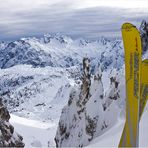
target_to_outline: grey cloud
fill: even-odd
[[[74,9],[75,4],[71,3],[57,3],[52,5],[48,5],[40,8],[30,9],[26,11],[18,11],[11,13],[6,13],[6,10],[3,10],[0,14],[1,21],[0,24],[0,40],[7,40],[5,39],[11,40],[22,37],[27,36],[41,36],[45,33],[55,32],[59,32],[75,37],[96,38],[102,36],[121,36],[120,30],[121,26],[125,21],[129,21],[139,25],[139,23],[143,17],[146,18],[148,17],[146,13],[139,13],[144,11],[135,9],[132,10],[115,8],[104,7],[100,7],[83,9]]]

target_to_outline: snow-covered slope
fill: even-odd
[[[15,130],[22,134],[25,144],[26,147],[55,147],[54,139],[53,138],[55,135],[56,129],[56,125],[54,125],[58,123],[46,122],[44,122],[33,120],[28,119],[20,117],[14,116],[16,115],[11,114],[10,123],[14,126]],[[119,142],[121,137],[124,126],[125,120],[124,118],[118,118],[117,122],[113,126],[112,128],[111,128],[103,134],[98,137],[94,138],[87,147],[89,148],[96,147],[118,147]],[[148,128],[148,104],[147,104],[146,108],[140,122],[140,137],[139,135],[140,141],[139,140],[140,147],[147,147],[148,143],[147,138],[147,132],[146,132]]]
[[[0,45],[0,94],[3,98],[4,103],[8,105],[9,111],[21,116],[30,117],[34,119],[43,119],[47,120],[56,117],[59,117],[61,108],[67,103],[68,97],[72,86],[79,82],[81,76],[82,62],[83,57],[87,55],[90,57],[92,67],[91,71],[94,72],[96,66],[97,66],[99,62],[102,66],[101,68],[106,71],[114,67],[120,69],[123,64],[123,57],[122,42],[119,40],[110,40],[103,38],[103,37],[95,41],[90,41],[83,39],[78,39],[74,40],[69,37],[63,35],[57,34],[47,34],[43,36],[45,37],[39,39],[35,38],[23,38],[17,41],[9,42],[1,42]],[[57,116],[57,111],[59,115]]]
[[[15,115],[11,114],[11,116],[10,123],[14,126],[17,131],[23,135],[23,138],[25,143],[25,147],[54,147],[55,145],[53,137],[54,137],[56,129],[56,123],[50,122],[45,122],[37,120],[33,120],[21,117],[19,117]]]
[[[7,69],[0,70],[0,87],[1,91],[0,93],[3,98],[3,100],[8,107],[10,112],[25,117],[29,117],[37,119],[48,120],[53,118],[57,118],[57,116],[56,112],[60,113],[60,108],[67,102],[67,98],[69,94],[71,87],[75,84],[74,79],[73,80],[70,72],[67,72],[71,69],[50,67],[49,66],[42,68],[34,68],[28,65],[18,65]],[[78,77],[73,74],[74,78]],[[77,74],[77,70],[75,67],[75,71]],[[71,77],[71,79],[68,78]]]
[[[92,120],[98,116],[98,110],[100,111],[99,115],[100,117],[97,121],[97,132],[90,131],[91,134],[86,133],[78,138],[81,145],[86,140],[85,146],[89,143],[88,140],[103,134],[105,132],[118,122],[118,116],[115,110],[116,108],[120,114],[119,116],[124,116],[124,104],[125,94],[124,89],[124,68],[124,57],[122,41],[120,40],[109,40],[103,37],[94,41],[89,41],[81,38],[74,40],[69,37],[57,34],[53,35],[47,34],[44,37],[39,39],[35,38],[23,38],[19,40],[11,42],[0,42],[0,95],[2,96],[4,104],[8,106],[8,108],[12,115],[12,123],[18,131],[24,135],[24,140],[27,146],[55,146],[54,139],[60,116],[63,107],[65,106],[65,111],[68,116],[63,115],[62,122],[72,120],[71,115],[77,114],[83,107],[87,108],[86,114],[87,120],[86,126],[89,127]],[[90,57],[91,66],[90,73],[93,74],[97,74],[96,78],[91,76],[91,79],[90,95],[88,100],[83,96],[81,101],[76,100],[80,98],[79,94],[81,89],[82,69],[83,64],[82,61],[83,57]],[[66,105],[70,103],[69,98],[75,91],[77,92],[74,97],[76,102],[83,106],[77,108],[77,104],[72,104],[72,108]],[[98,65],[102,71],[102,79],[98,81],[97,69]],[[83,120],[77,120],[74,125],[83,124]],[[116,81],[119,82],[119,89],[116,89],[115,85]],[[114,79],[117,71],[120,76],[116,79]],[[116,113],[113,120],[109,117]],[[147,58],[148,53],[145,53],[144,58]],[[74,132],[78,132],[74,129],[71,135],[72,137]],[[29,136],[27,131],[33,131]],[[42,137],[37,135],[40,131],[41,132]],[[101,130],[101,126],[105,127],[103,131]],[[92,105],[95,111],[96,112],[92,112]],[[42,125],[44,127],[47,127],[43,129],[40,129]],[[77,128],[79,132],[83,128]],[[82,119],[85,115],[83,111]],[[16,115],[22,117],[20,118],[16,117]],[[48,125],[52,125],[52,127],[48,127]],[[36,133],[37,136],[37,137],[33,135]],[[96,96],[98,101],[96,103]],[[71,145],[76,141],[74,140]],[[103,102],[102,99],[102,94],[103,96]],[[111,86],[112,79],[113,81]]]
[[[83,62],[83,72],[82,83],[81,87],[75,88],[70,94],[68,104],[63,108],[60,119],[55,139],[56,145],[58,147],[81,147],[86,146],[96,137],[101,135],[117,123],[118,118],[121,114],[124,108],[125,96],[125,92],[121,90],[123,89],[124,83],[119,83],[124,80],[121,74],[114,70],[110,73],[110,87],[104,93],[104,87],[102,81],[102,73],[100,67],[96,72],[91,80],[90,74],[90,70],[89,72],[90,66],[89,59],[84,57]]]
[[[104,134],[96,138],[87,146],[88,148],[97,147],[118,147],[124,126],[125,122],[125,119],[121,118],[118,118],[118,122],[110,129]],[[139,136],[139,147],[144,147],[146,148],[148,145],[147,137],[148,123],[147,125],[148,121],[148,102],[146,106],[146,107],[140,122],[139,133],[140,131]]]

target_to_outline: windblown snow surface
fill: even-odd
[[[55,147],[54,137],[55,137],[62,109],[68,102],[70,91],[75,87],[80,86],[81,82],[82,68],[82,63],[83,57],[88,56],[91,61],[91,73],[93,74],[99,62],[103,72],[102,73],[102,82],[106,94],[110,86],[110,81],[109,77],[111,72],[115,69],[120,72],[124,77],[124,54],[122,41],[118,39],[112,39],[100,38],[93,41],[86,40],[81,38],[74,40],[69,37],[57,34],[55,35],[46,34],[43,38],[25,38],[12,42],[0,42],[0,95],[1,95],[11,114],[11,118],[10,123],[14,126],[16,131],[23,136],[25,145],[27,147]],[[108,147],[117,147],[121,136],[125,120],[124,105],[125,98],[120,98],[120,103],[118,107],[123,110],[115,124],[102,135],[92,140],[88,147],[101,147],[105,146]],[[148,106],[147,106],[140,122],[140,146],[148,146],[147,136],[148,124]],[[123,84],[120,93],[125,97],[125,90],[124,81],[119,83]],[[145,54],[146,59],[148,54]],[[109,116],[108,118],[113,118]]]

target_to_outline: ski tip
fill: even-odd
[[[122,29],[128,29],[135,28],[137,27],[130,23],[125,23],[122,25]]]

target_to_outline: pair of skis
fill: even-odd
[[[122,34],[124,46],[125,54],[125,69],[126,89],[126,121],[122,135],[119,145],[119,147],[138,147],[139,145],[139,122],[145,107],[147,101],[148,95],[148,60],[146,60],[142,61],[142,48],[140,34],[137,28],[133,25],[129,23],[125,23],[122,27]]]

